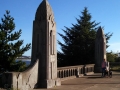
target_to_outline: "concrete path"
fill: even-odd
[[[101,78],[101,74],[100,73],[96,73],[92,75],[88,75],[83,77],[73,79],[62,81],[62,85],[59,87],[55,87],[51,89],[33,89],[36,90],[120,90],[120,72],[113,72],[113,77],[111,78],[104,77],[106,78]]]
[[[89,75],[78,78],[71,79],[63,81],[62,80],[62,85],[58,87],[56,87],[49,89],[33,89],[36,90],[120,90],[120,72],[113,72],[113,77],[111,78],[106,78],[108,77],[103,78],[101,77],[101,73],[96,73],[92,75]]]

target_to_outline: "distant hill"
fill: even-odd
[[[31,59],[31,56],[20,56],[22,57],[17,57],[17,59]]]

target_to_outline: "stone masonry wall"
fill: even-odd
[[[40,60],[35,60],[37,61],[26,70],[23,72],[12,72],[4,73],[2,77],[2,87],[5,88],[12,88],[13,87],[15,89],[25,90],[29,90],[29,88],[35,88],[37,83],[38,73],[38,61]]]

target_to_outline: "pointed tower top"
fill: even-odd
[[[104,32],[101,26],[98,28],[97,35],[98,39],[100,37],[104,37]]]
[[[44,0],[42,1],[46,1],[48,0]]]
[[[35,20],[39,20],[39,21],[47,19],[51,17],[51,15],[54,20],[54,15],[51,7],[49,3],[48,4],[48,0],[43,0],[39,6],[36,12],[35,19]]]
[[[101,26],[98,28],[98,32],[102,32],[100,33],[104,34],[103,28]]]
[[[100,29],[102,29],[101,25],[99,28]]]

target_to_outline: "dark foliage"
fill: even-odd
[[[22,31],[23,30],[15,31],[15,27],[14,18],[10,16],[10,12],[8,11],[6,11],[6,15],[5,13],[3,18],[1,18],[0,29],[0,71],[22,71],[23,69],[24,67],[25,69],[25,63],[21,62],[16,62],[16,58],[22,56],[23,53],[24,55],[24,52],[30,49],[31,45],[32,44],[28,44],[24,47],[25,46],[21,47],[23,43],[23,40],[18,40],[21,35]]]
[[[61,50],[62,52],[59,51],[57,52],[58,56],[57,61],[58,59],[58,66],[65,66],[78,65],[83,64],[94,63],[95,55],[94,57],[95,53],[95,45],[96,31],[97,33],[99,23],[95,23],[97,22],[91,20],[92,16],[91,15],[88,11],[86,7],[85,7],[82,13],[82,16],[79,16],[79,18],[76,18],[77,22],[76,24],[72,24],[72,27],[68,28],[69,27],[65,27],[65,30],[62,31],[66,34],[65,35],[58,33],[62,38],[64,42],[65,43],[63,43],[58,40],[58,44],[61,46]],[[113,34],[108,33],[104,36],[106,36],[107,44],[108,42],[108,41],[112,35]],[[107,46],[108,48],[108,45]]]

